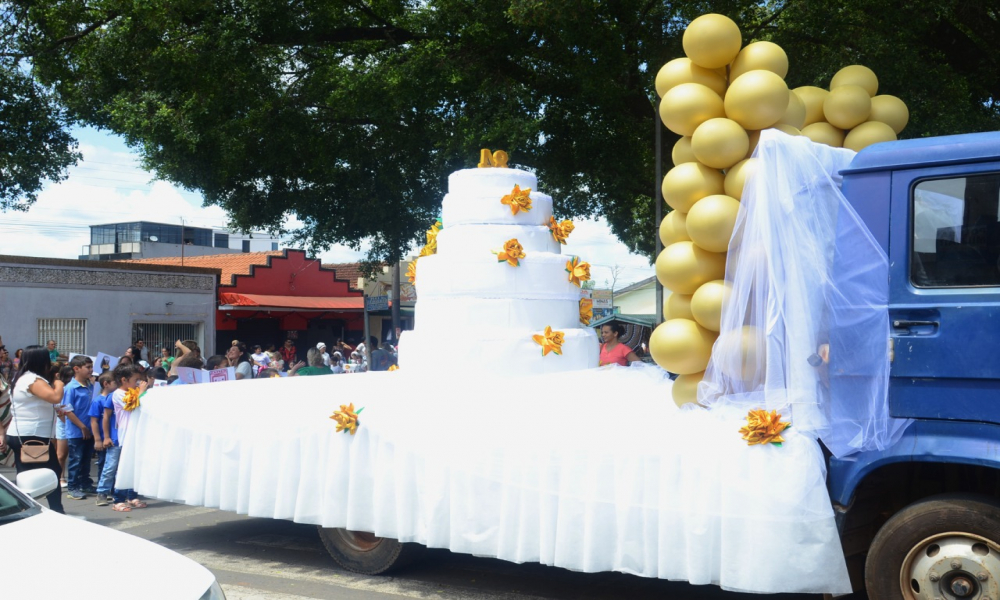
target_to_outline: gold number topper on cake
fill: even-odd
[[[507,168],[508,155],[504,150],[498,150],[492,153],[489,148],[481,149],[480,160],[478,164],[478,168]]]

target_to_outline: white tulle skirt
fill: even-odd
[[[494,379],[460,374],[371,373],[363,375],[286,378],[157,388],[149,392],[131,421],[118,474],[119,485],[152,497],[251,515],[368,532],[402,541],[517,562],[537,562],[585,572],[616,571],[743,591],[848,593],[850,585],[825,481],[824,457],[816,441],[788,429],[783,446],[748,447],[738,432],[746,413],[724,408],[678,410],[670,400],[670,383],[658,368],[604,368],[535,377]],[[348,402],[363,408],[356,436],[336,432],[332,412]]]

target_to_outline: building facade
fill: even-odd
[[[86,261],[0,255],[0,335],[11,354],[17,349],[33,344],[44,344],[50,339],[56,340],[61,354],[78,353],[96,356],[98,352],[119,356],[138,338],[142,338],[154,356],[161,346],[171,348],[176,339],[193,339],[203,348],[215,347],[215,304],[219,271],[210,269]]]
[[[286,249],[282,251],[241,254],[223,254],[191,257],[185,260],[186,264],[218,269],[222,274],[218,289],[216,322],[217,342],[210,353],[223,353],[235,338],[251,346],[255,344],[280,346],[287,339],[292,339],[298,349],[299,359],[305,359],[307,348],[321,342],[331,347],[338,338],[353,345],[362,340],[364,327],[362,287],[356,276],[341,277],[337,270],[322,266],[319,260],[308,258],[303,250]],[[131,264],[179,265],[180,259],[176,257],[133,260]]]
[[[218,229],[141,221],[135,222],[104,224],[91,226],[90,244],[83,247],[80,260],[118,260],[209,255],[228,253],[275,251],[279,249],[280,239],[263,233],[240,234]]]

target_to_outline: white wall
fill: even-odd
[[[15,349],[38,343],[38,318],[87,318],[85,353],[93,356],[98,352],[121,355],[132,342],[132,324],[138,322],[153,323],[192,323],[199,324],[202,348],[215,348],[216,293],[213,276],[160,273],[122,272],[119,281],[126,284],[120,287],[108,285],[86,285],[95,279],[95,274],[118,276],[116,272],[108,270],[49,268],[39,265],[11,264],[0,262],[0,335],[13,356]],[[146,281],[158,281],[163,286],[175,281],[180,285],[189,284],[194,277],[212,280],[211,289],[147,288],[135,287]]]

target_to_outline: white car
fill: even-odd
[[[18,487],[0,475],[0,545],[4,550],[0,563],[3,574],[0,578],[0,598],[63,598],[84,599],[133,598],[175,600],[225,600],[225,595],[212,573],[201,565],[173,551],[149,541],[115,530],[51,511],[33,500],[44,496],[59,484],[55,473],[47,468],[22,472],[17,478]]]

